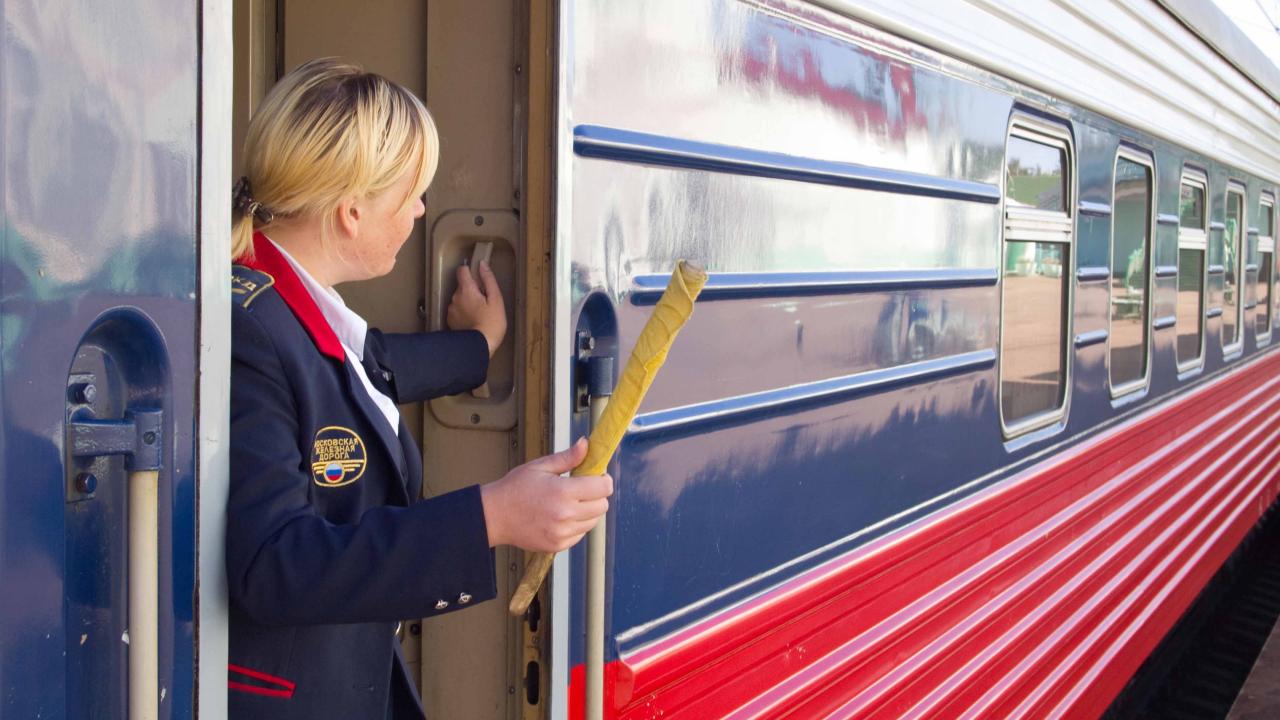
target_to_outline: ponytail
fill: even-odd
[[[255,232],[252,217],[234,211],[233,218],[231,252],[233,263],[253,259],[253,237]]]

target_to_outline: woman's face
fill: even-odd
[[[395,185],[379,193],[363,199],[352,205],[359,213],[356,235],[348,240],[346,257],[350,272],[359,277],[351,279],[367,279],[386,275],[393,269],[398,252],[411,233],[415,221],[425,214],[425,206],[420,196],[412,198],[405,204],[405,198],[413,188],[415,174],[410,170],[405,173]]]

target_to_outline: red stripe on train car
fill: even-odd
[[[931,517],[800,575],[746,603],[704,620],[606,667],[606,704],[614,717],[976,717],[1046,716],[1093,717],[1100,715],[1276,497],[1280,459],[1280,354],[1247,363],[1219,380],[1169,401]],[[570,718],[582,718],[582,672],[572,670]]]

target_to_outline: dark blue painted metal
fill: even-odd
[[[159,398],[165,418],[161,498],[160,684],[164,691],[162,717],[191,718],[193,711],[195,565],[194,456],[197,131],[199,4],[141,0],[108,3],[21,0],[0,5],[5,29],[0,49],[6,80],[0,86],[0,195],[3,199],[3,237],[0,243],[0,585],[0,716],[7,718],[124,717],[122,675],[127,649],[120,634],[125,615],[123,554],[125,522],[119,458],[102,460],[114,471],[98,475],[93,498],[66,502],[68,373],[78,348],[87,340],[142,350],[140,364],[119,370],[131,378],[128,395],[115,398],[127,407],[139,398]],[[154,346],[136,323],[111,325],[112,310],[155,325]],[[124,388],[97,385],[95,400],[110,400]]]
[[[1169,316],[1163,316],[1155,319],[1153,323],[1153,328],[1157,330],[1175,327],[1177,320],[1176,315],[1171,315]]]
[[[791,297],[859,292],[878,292],[915,289],[937,289],[992,286],[998,282],[998,272],[993,269],[940,268],[942,269],[768,273],[711,273],[698,301],[731,298]],[[668,275],[638,275],[632,279],[635,287],[630,296],[631,302],[638,305],[649,305],[657,302],[670,279]]]
[[[1154,276],[1158,278],[1177,277],[1178,273],[1178,269],[1177,265],[1158,265],[1154,270]]]
[[[1074,340],[1074,344],[1076,348],[1081,348],[1100,343],[1105,342],[1109,336],[1108,330],[1096,330],[1077,334]]]
[[[1256,272],[1259,268],[1258,264],[1254,263],[1248,263],[1245,267],[1245,272]]]
[[[1110,268],[1103,266],[1078,267],[1076,274],[1077,281],[1081,283],[1085,283],[1105,281],[1110,278]]]
[[[1208,275],[1221,275],[1225,273],[1225,266],[1218,264],[1212,264],[1208,266],[1206,271]]]
[[[992,204],[1000,202],[1000,189],[995,185],[895,170],[684,139],[602,126],[580,125],[574,129],[574,151],[579,156],[681,168],[797,181]]]
[[[1206,318],[1211,318],[1220,317],[1223,313],[1223,308],[1219,307],[1209,308],[1206,312]]]
[[[741,423],[763,415],[797,411],[805,407],[852,399],[861,394],[880,392],[907,385],[920,384],[962,373],[974,372],[992,367],[996,359],[995,351],[988,349],[815,382],[649,413],[637,416],[629,432],[631,437],[639,437],[652,433],[710,431]]]

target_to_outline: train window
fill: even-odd
[[[1185,170],[1181,181],[1178,250],[1178,271],[1176,307],[1176,357],[1179,371],[1186,371],[1201,365],[1203,357],[1204,338],[1207,232],[1207,215],[1205,211],[1207,192],[1207,178],[1197,171]]]
[[[1033,140],[1017,136],[1010,136],[1008,147],[1008,158],[1006,166],[1006,207],[1034,208],[1045,210],[1065,211],[1066,179],[1064,168],[1066,161],[1066,151],[1064,147],[1047,145]]]
[[[1222,342],[1224,354],[1238,350],[1241,342],[1241,326],[1243,318],[1243,304],[1240,297],[1242,286],[1241,268],[1244,231],[1244,188],[1234,183],[1227,188],[1225,229],[1223,234],[1222,253],[1224,273],[1223,280]]]
[[[1114,173],[1111,245],[1110,316],[1108,367],[1113,397],[1144,387],[1148,378],[1150,291],[1150,269],[1153,221],[1153,164],[1150,156],[1122,147],[1117,155]]]
[[[1176,308],[1178,340],[1176,348],[1180,373],[1198,367],[1204,358],[1204,261],[1208,238],[1207,215],[1204,211],[1204,200],[1207,196],[1208,179],[1196,170],[1184,170],[1179,202],[1178,221],[1178,304]]]
[[[1182,228],[1187,228],[1204,230],[1204,205],[1205,199],[1204,182],[1196,176],[1189,178],[1184,178],[1181,188],[1179,221]]]
[[[999,366],[1001,422],[1007,437],[1052,424],[1064,415],[1067,402],[1068,368],[1067,338],[1069,334],[1073,221],[1072,144],[1067,128],[1028,116],[1016,115],[1009,131],[1005,181],[1005,207],[1002,275],[1002,316]]]
[[[1257,337],[1260,342],[1269,342],[1271,335],[1273,316],[1274,257],[1274,196],[1269,193],[1263,193],[1260,201],[1258,251],[1259,255],[1256,290],[1257,308],[1255,317]]]

